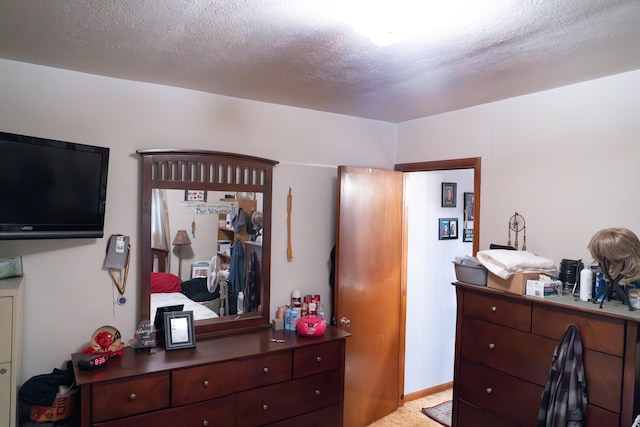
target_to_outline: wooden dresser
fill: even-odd
[[[136,353],[130,348],[125,348],[125,354],[109,360],[107,366],[91,372],[78,370],[77,361],[84,355],[72,354],[77,383],[81,393],[81,427],[95,426],[112,427],[137,426],[229,426],[246,427],[255,426],[288,427],[301,426],[334,427],[343,425],[344,377],[346,338],[350,335],[329,326],[324,336],[315,338],[299,337],[294,332],[265,330],[198,341],[196,348],[167,351],[155,349],[150,353]],[[283,343],[271,341],[275,338],[285,338]]]
[[[457,318],[453,398],[453,427],[494,426],[536,426],[542,392],[551,366],[554,350],[567,326],[572,323],[578,326],[583,340],[585,372],[589,402],[587,420],[588,426],[629,426],[640,410],[636,394],[636,362],[638,358],[638,323],[640,319],[640,310],[632,311],[616,301],[606,302],[602,309],[589,302],[575,301],[571,295],[543,299],[518,295],[488,288],[464,284],[456,282]]]

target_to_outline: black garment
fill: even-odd
[[[566,329],[554,352],[552,364],[546,384],[542,394],[540,410],[539,410],[537,427],[582,427],[586,425],[586,421],[588,401],[586,392],[587,388],[583,364],[583,347],[580,334],[576,325],[571,324]]]
[[[334,326],[337,325],[332,313],[333,312],[332,307],[334,301],[335,283],[335,256],[336,248],[335,243],[330,253],[330,260],[331,264],[329,278],[329,284],[331,292],[330,293],[331,297],[330,304],[326,305],[325,304],[326,318],[330,319],[330,324]]]
[[[66,366],[67,370],[55,369],[49,374],[43,374],[32,377],[23,384],[19,391],[19,398],[32,405],[43,406],[49,407],[53,405],[57,393],[61,385],[69,387],[73,385],[75,381],[72,364],[69,360]]]
[[[256,270],[256,265],[260,265],[256,260],[257,255],[253,252],[253,256],[250,258],[248,268],[246,274],[246,281],[244,291],[244,304],[243,309],[245,313],[258,311],[258,306]]]
[[[220,297],[219,286],[212,294],[208,289],[207,282],[207,278],[195,278],[181,283],[182,287],[182,293],[186,296],[193,301],[197,302],[210,301],[214,300]]]

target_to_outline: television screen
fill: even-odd
[[[0,132],[0,239],[5,239],[103,237],[109,149],[100,147]]]

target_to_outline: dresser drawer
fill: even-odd
[[[531,302],[508,299],[499,295],[492,295],[472,292],[474,291],[465,290],[464,294],[463,315],[476,318],[527,332],[531,332]]]
[[[488,413],[462,400],[458,400],[457,410],[457,420],[456,427],[476,427],[480,426],[503,427],[518,427],[517,425],[509,421],[503,419],[493,414]]]
[[[462,337],[464,344],[461,349],[462,356],[469,359],[540,385],[544,385],[548,376],[555,347],[558,343],[550,339],[534,335],[488,322],[472,318],[463,318]]]
[[[329,406],[338,405],[340,401],[341,371],[336,370],[320,374],[243,392],[238,395],[237,427],[252,427],[275,422],[317,410]]]
[[[231,426],[235,425],[235,399],[232,395],[226,397],[181,407],[162,410],[142,415],[138,415],[127,418],[99,423],[94,426],[98,427],[150,427],[167,426],[176,427],[209,426]]]
[[[543,387],[528,382],[468,360],[461,358],[459,378],[457,383],[459,398],[500,417],[513,422],[523,427],[536,426],[538,414]]]
[[[620,418],[619,414],[608,411],[605,410],[593,405],[588,405],[587,412],[587,426],[620,426]]]
[[[169,407],[169,390],[170,384],[168,371],[156,374],[148,375],[125,380],[108,381],[94,384],[91,391],[92,409],[92,417],[95,422],[103,421],[160,409]]]
[[[552,306],[535,304],[533,308],[533,333],[551,338],[559,341],[569,324],[575,324],[580,332],[584,347],[622,357],[624,353],[625,331],[625,324],[623,320],[596,315],[583,312],[574,312],[560,309]]]
[[[233,393],[237,390],[238,363],[234,361],[230,361],[184,369],[176,370],[172,372],[172,395],[171,400],[172,406],[175,406],[198,402]]]
[[[270,424],[265,427],[298,427],[302,426],[307,427],[331,427],[342,426],[340,405],[335,405],[326,408],[285,420]]]
[[[291,375],[292,354],[290,350],[283,352],[241,360],[238,364],[240,374],[238,376],[238,390],[245,390],[266,385],[273,384],[291,379]]]
[[[328,343],[300,348],[294,350],[293,361],[293,377],[297,378],[337,369],[342,365],[342,351],[343,341],[336,341]]]
[[[585,374],[587,387],[587,394],[589,403],[617,413],[621,410],[623,368],[623,359],[607,354],[587,349],[585,349],[583,360]],[[551,360],[549,360],[549,369],[551,365]]]

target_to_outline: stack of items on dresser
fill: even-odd
[[[281,329],[293,331],[297,331],[297,322],[304,316],[317,316],[324,320],[324,309],[320,295],[306,295],[302,298],[300,290],[294,290],[291,294],[291,303],[287,305],[278,307],[276,314],[276,318],[272,323],[273,328],[277,330]]]
[[[457,280],[464,283],[488,287],[522,295],[531,295],[545,297],[561,294],[562,282],[553,279],[557,274],[557,269],[554,264],[553,260],[538,256],[530,252],[501,249],[492,249],[477,252],[477,257],[458,257],[454,262]],[[531,283],[527,292],[527,283]]]
[[[539,256],[527,251],[515,251],[503,249],[492,249],[477,252],[477,257],[480,263],[488,269],[488,287],[523,295],[527,294],[527,281],[539,282],[532,287],[533,296],[545,296],[545,288],[549,289],[547,296],[554,294],[553,289],[556,295],[561,288],[556,281],[550,278],[557,276],[557,270],[553,260]]]

